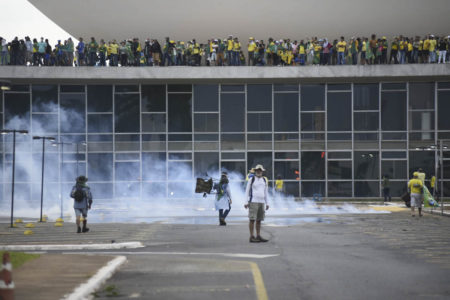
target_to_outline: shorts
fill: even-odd
[[[82,218],[87,218],[87,214],[88,210],[87,208],[74,208],[76,217],[79,217],[81,215],[84,217]]]
[[[421,194],[411,193],[411,207],[414,207],[421,208],[423,203],[423,195]]]
[[[260,221],[264,220],[265,214],[265,204],[263,203],[255,203],[251,202],[250,204],[249,202],[249,212],[248,214],[249,220],[253,220]]]

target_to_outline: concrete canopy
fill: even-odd
[[[276,1],[262,0],[215,0],[211,1],[199,0],[86,0],[80,1],[28,0],[56,23],[75,37],[88,38],[92,36],[107,40],[137,37],[143,39],[150,37],[161,40],[168,36],[174,40],[190,40],[194,38],[201,42],[205,42],[211,38],[225,38],[231,35],[239,37],[245,43],[249,37],[266,40],[270,37],[279,39],[288,38],[295,40],[305,39],[312,36],[325,37],[331,40],[344,35],[347,40],[350,36],[369,37],[372,33],[389,38],[402,34],[409,37],[418,35],[433,34],[441,36],[450,34],[450,6],[448,0],[425,1],[421,0],[380,0],[376,1],[362,0],[347,0],[343,1],[327,0],[306,1],[302,0],[280,0]]]

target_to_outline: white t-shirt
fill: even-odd
[[[255,179],[252,185],[252,180],[254,179],[250,179],[247,184],[246,190],[246,194],[247,200],[256,203],[267,203],[268,185],[266,181],[263,177],[259,177],[255,176]],[[252,187],[252,193],[250,193],[250,186],[253,186]],[[250,195],[252,196],[250,200]]]

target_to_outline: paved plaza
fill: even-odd
[[[270,216],[270,209],[262,231],[263,236],[271,240],[267,243],[249,244],[248,239],[248,228],[245,218],[230,216],[227,227],[214,225],[215,218],[205,216],[197,217],[171,218],[171,222],[161,221],[150,223],[98,223],[90,225],[91,232],[84,234],[74,234],[75,224],[67,223],[62,227],[54,227],[52,223],[37,223],[32,236],[23,236],[23,228],[10,229],[6,223],[0,224],[0,245],[4,245],[117,244],[128,242],[141,242],[143,247],[132,249],[117,249],[40,251],[42,257],[30,263],[37,264],[46,258],[49,270],[44,274],[52,274],[52,264],[47,261],[50,255],[59,267],[58,275],[53,276],[52,285],[59,286],[58,280],[64,281],[77,268],[67,268],[65,272],[60,270],[62,265],[72,263],[81,257],[99,268],[109,259],[119,255],[127,257],[127,262],[95,293],[96,299],[161,299],[401,299],[450,299],[450,287],[448,280],[450,273],[450,218],[427,213],[421,218],[411,218],[407,209],[393,206],[386,208],[390,213],[352,214],[302,214],[278,216]],[[16,271],[17,295],[25,295],[38,285],[20,283],[25,269],[30,266],[25,265]],[[66,292],[59,290],[58,299],[72,290],[68,287]],[[86,277],[92,276],[92,270],[86,270]]]

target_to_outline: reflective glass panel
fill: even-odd
[[[282,94],[278,93],[274,95],[274,131],[283,132],[295,132],[299,130],[298,125],[299,112],[298,93],[290,93]]]
[[[142,112],[166,112],[166,85],[141,85]]]

